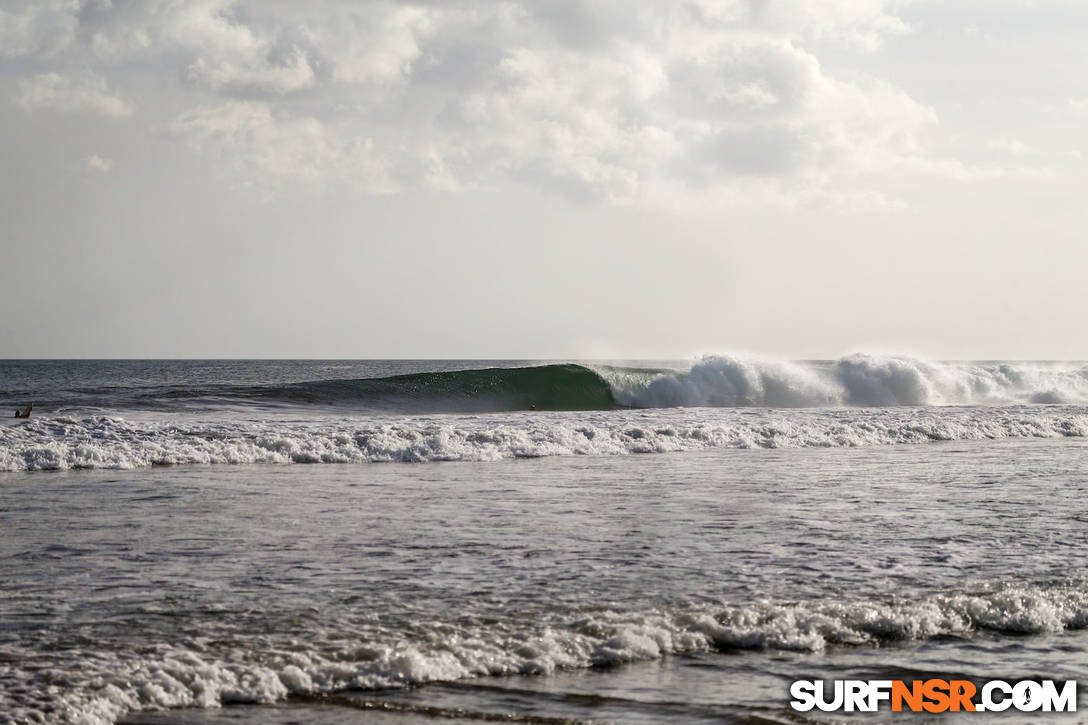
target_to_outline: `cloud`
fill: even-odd
[[[112,117],[123,117],[133,114],[133,105],[111,92],[105,79],[90,73],[67,77],[56,73],[44,73],[19,81],[19,106],[25,110],[53,109],[68,112],[86,111]]]
[[[291,29],[286,28],[265,33],[240,21],[234,21],[227,13],[231,8],[229,4],[214,2],[194,2],[183,5],[168,27],[169,38],[198,54],[187,70],[188,78],[216,90],[254,91],[276,94],[283,94],[302,90],[313,84],[315,75],[305,51],[283,36]]]
[[[649,188],[672,183],[699,187],[725,185],[744,176],[777,179],[794,188],[800,185],[825,186],[832,179],[902,166],[902,159],[921,154],[920,134],[936,123],[936,112],[888,85],[875,81],[842,82],[826,74],[816,57],[785,37],[712,24],[690,23],[656,36],[649,27],[630,29],[627,35],[613,36],[602,26],[576,43],[536,44],[507,50],[483,79],[471,79],[464,91],[449,99],[446,108],[461,142],[480,163],[575,197],[630,201],[643,197]],[[582,47],[591,42],[602,49],[589,53]]]
[[[253,59],[243,56],[239,58],[225,58],[210,62],[204,57],[199,58],[188,68],[188,76],[195,81],[205,83],[214,90],[227,89],[250,90],[282,94],[301,90],[314,84],[314,73],[305,54],[297,48],[292,48],[284,57],[274,59],[269,56],[263,56]]]
[[[1069,98],[1068,101],[1069,108],[1075,113],[1079,115],[1083,115],[1088,114],[1088,98]]]
[[[0,8],[0,56],[14,57],[32,55],[51,57],[65,48],[74,40],[79,23],[80,2],[76,0],[18,0],[7,4],[10,9]]]
[[[838,44],[868,52],[909,29],[883,0],[651,0],[635,5],[617,0],[445,0],[295,3],[284,0],[148,0],[81,7],[63,53],[46,58],[45,43],[27,41],[40,62],[88,64],[101,57],[115,66],[128,57],[192,91],[198,99],[175,111],[174,135],[223,163],[250,184],[350,183],[367,192],[385,193],[421,185],[461,189],[516,182],[588,202],[629,203],[650,198],[665,188],[740,190],[746,183],[777,184],[781,193],[838,192],[866,199],[872,175],[888,170],[927,167],[922,135],[937,123],[936,112],[876,78],[835,78],[807,45]],[[49,70],[21,82],[23,108],[88,109],[117,117],[133,109],[94,74],[67,77]],[[67,6],[57,4],[56,23]]]
[[[346,137],[312,117],[279,117],[266,102],[236,101],[216,106],[204,106],[182,113],[173,124],[173,131],[197,149],[211,152],[226,160],[250,180],[250,185],[268,188],[283,180],[318,182],[328,180],[332,176],[352,183],[374,193],[390,192],[396,189],[388,177],[371,139],[362,137]]]
[[[106,173],[112,170],[114,164],[111,159],[102,157],[97,155],[90,155],[85,161],[85,167],[89,170],[104,173]]]
[[[746,4],[756,13],[763,16],[781,28],[790,28],[819,38],[848,44],[865,51],[876,51],[887,37],[904,35],[910,32],[910,28],[901,18],[889,13],[888,8],[893,4],[880,0],[845,0],[838,2],[829,2],[825,0],[780,0],[776,2],[762,2],[758,0],[750,0]]]
[[[1009,137],[1004,136],[990,140],[989,144],[992,149],[1015,155],[1022,155],[1031,151],[1030,147],[1022,141]]]
[[[342,18],[341,22],[327,25],[322,34],[313,36],[315,51],[330,68],[334,80],[350,83],[398,80],[410,74],[414,63],[422,53],[421,45],[434,29],[430,21],[431,14],[422,8],[407,6],[391,6],[383,13],[352,14]]]

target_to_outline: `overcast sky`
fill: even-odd
[[[851,351],[905,352],[941,358],[1088,358],[1088,157],[1088,3],[1076,0],[670,0],[378,1],[355,0],[0,0],[0,357],[676,357],[741,350],[794,358],[832,358]]]

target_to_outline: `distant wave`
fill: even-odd
[[[261,399],[332,404],[361,404],[368,408],[402,410],[412,412],[493,412],[519,410],[601,410],[615,407],[612,388],[597,372],[576,364],[552,364],[517,368],[492,368],[408,374],[387,377],[305,382],[273,387],[253,387],[231,391]]]
[[[832,361],[791,362],[734,355],[707,355],[684,370],[567,363],[504,368],[498,367],[405,374],[386,377],[318,380],[267,385],[114,386],[63,391],[63,397],[51,401],[26,392],[0,391],[1,404],[14,408],[36,398],[38,412],[98,409],[104,412],[135,410],[208,410],[223,406],[282,408],[323,408],[338,411],[378,411],[408,414],[602,410],[621,408],[716,407],[733,408],[789,408],[1049,404],[1088,404],[1088,365],[1030,362],[935,362],[907,356],[855,354]]]
[[[125,410],[199,410],[228,405],[279,407],[322,407],[343,410],[370,410],[411,413],[462,413],[525,410],[603,410],[616,407],[611,386],[599,373],[579,364],[550,364],[526,367],[491,368],[413,373],[385,377],[317,380],[267,385],[216,385],[156,386],[143,384],[136,387],[110,386],[62,391],[64,396],[51,400],[46,396],[34,396],[31,391],[0,391],[0,405],[15,408],[34,398],[38,410],[78,409]]]
[[[219,391],[220,395],[263,401],[350,406],[408,412],[491,412],[525,410],[605,410],[614,408],[715,407],[763,407],[767,408],[1043,404],[1088,404],[1088,366],[1017,362],[961,363],[934,362],[906,356],[855,354],[833,361],[793,362],[729,355],[708,355],[698,360],[687,371],[573,364],[557,364],[515,368],[491,368],[348,380],[313,381],[273,387],[250,387]]]
[[[1088,411],[1074,405],[961,408],[866,408],[696,411],[676,410],[597,412],[574,416],[562,413],[518,413],[442,418],[362,418],[323,423],[267,420],[258,422],[139,421],[100,416],[81,418],[37,418],[23,424],[0,427],[0,471],[53,470],[92,468],[124,469],[158,465],[282,463],[336,463],[482,461],[565,455],[599,456],[690,451],[713,448],[792,448],[877,446],[938,441],[1019,438],[1088,437]]]

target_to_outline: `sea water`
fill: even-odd
[[[1088,679],[1088,443],[1087,372],[1077,363],[941,363],[893,357],[855,356],[837,361],[794,364],[719,356],[683,363],[136,361],[25,361],[0,363],[0,399],[11,408],[34,401],[34,414],[0,429],[0,722],[126,723],[583,722],[834,722],[844,716],[790,711],[789,683],[798,679]],[[1038,715],[1006,713],[1002,721],[1042,721]],[[881,721],[903,717],[885,712],[849,718]]]

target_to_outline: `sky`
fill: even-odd
[[[802,359],[833,358],[856,351],[911,354],[944,359],[1087,359],[1088,168],[1088,4],[1072,0],[506,0],[238,0],[0,0],[0,357],[571,358],[677,359],[718,351]]]

